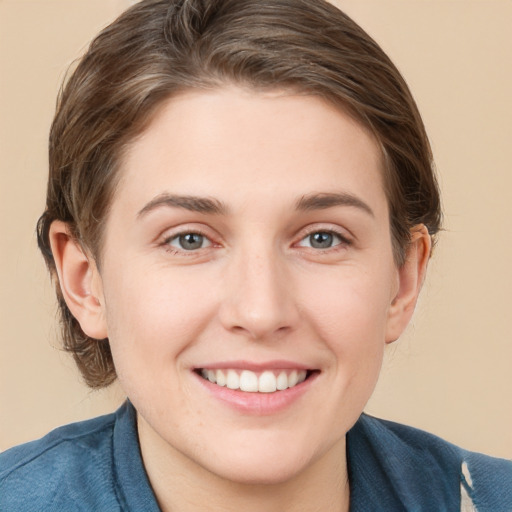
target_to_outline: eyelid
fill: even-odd
[[[296,245],[303,241],[307,237],[315,233],[320,233],[320,232],[333,234],[338,237],[341,241],[341,243],[331,247],[323,250],[332,250],[340,246],[345,246],[352,245],[354,241],[354,237],[345,229],[338,226],[330,225],[322,225],[316,224],[307,227],[300,231],[297,242],[293,243]],[[315,251],[320,251],[323,249],[315,249]]]
[[[208,236],[206,236],[201,233],[194,231],[186,231],[188,232],[179,233],[171,237],[167,238],[166,243],[172,247],[176,248],[178,250],[182,250],[188,252],[199,251],[200,249],[204,249],[213,245],[213,243]],[[178,241],[181,237],[187,235],[197,235],[201,237],[203,241],[207,241],[207,245],[203,245],[202,247],[195,249],[185,249],[181,247],[172,244],[174,241]]]
[[[164,230],[157,240],[157,245],[162,246],[167,250],[173,252],[191,255],[205,249],[207,249],[213,246],[219,246],[220,244],[216,242],[216,238],[211,229],[206,229],[193,223],[189,224],[181,225]],[[189,250],[183,249],[170,245],[171,242],[177,238],[187,234],[196,234],[203,237],[209,241],[209,245],[195,250]]]
[[[332,232],[324,231],[314,231],[309,235],[307,235],[300,240],[297,245],[300,247],[310,248],[316,251],[323,251],[332,250],[336,249],[339,245],[346,245],[346,243],[341,236],[336,233]],[[311,243],[311,241],[304,243],[312,237],[315,233],[325,233],[331,235],[333,244],[331,246],[323,248],[321,247],[314,247]]]
[[[162,246],[167,250],[177,253],[191,255],[198,253],[204,249],[208,249],[212,247],[220,247],[222,244],[217,241],[219,237],[210,229],[194,223],[180,225],[164,230],[157,240],[157,245]],[[337,249],[346,248],[354,243],[355,238],[348,230],[337,225],[317,223],[307,226],[300,230],[292,245],[308,249],[312,249],[318,253],[325,251],[333,251]],[[304,246],[299,245],[304,239],[313,234],[318,232],[330,233],[339,238],[340,242],[328,248],[323,249]],[[194,233],[202,236],[210,242],[208,246],[193,250],[182,249],[170,245],[170,242],[174,240],[180,236]]]

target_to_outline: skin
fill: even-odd
[[[122,161],[122,177],[108,217],[100,267],[71,237],[65,223],[52,224],[51,238],[61,286],[69,307],[89,336],[109,339],[121,386],[138,411],[138,428],[143,459],[153,488],[163,510],[314,510],[338,511],[349,509],[345,435],[359,417],[376,384],[386,343],[397,340],[411,318],[430,253],[430,239],[424,226],[415,227],[405,263],[400,269],[394,263],[380,152],[377,143],[361,125],[339,109],[315,97],[282,92],[262,93],[228,87],[214,91],[186,93],[166,101],[146,131],[131,144]],[[263,414],[242,412],[209,393],[194,370],[213,363],[242,360],[257,363],[286,359],[315,370],[315,376],[297,399],[275,413]],[[195,211],[174,196],[207,198],[215,203],[212,211]],[[200,233],[204,240],[198,249],[185,250],[178,235]],[[313,247],[312,233],[333,234],[330,247]],[[328,206],[325,196],[339,194]]]

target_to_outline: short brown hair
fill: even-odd
[[[433,237],[440,228],[441,213],[439,193],[433,169],[431,150],[419,112],[403,78],[381,48],[354,22],[337,8],[323,0],[143,0],[128,10],[96,37],[61,92],[50,136],[50,165],[46,208],[38,223],[38,242],[51,273],[55,276],[55,266],[49,242],[49,228],[54,219],[66,222],[73,236],[90,251],[101,267],[102,233],[115,189],[120,159],[127,144],[147,126],[155,109],[161,102],[183,90],[213,88],[232,83],[256,89],[288,89],[322,97],[348,111],[374,134],[383,151],[386,191],[389,204],[393,247],[397,264],[402,265],[412,226],[424,223]],[[109,385],[116,377],[108,340],[96,340],[88,337],[70,312],[57,285],[65,349],[72,352],[87,384],[95,388]]]

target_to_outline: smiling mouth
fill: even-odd
[[[248,370],[224,369],[202,369],[196,370],[196,373],[206,380],[219,386],[250,393],[272,393],[285,390],[296,386],[303,382],[315,372],[311,370],[267,370],[260,372],[255,372]]]

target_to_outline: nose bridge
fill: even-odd
[[[292,283],[289,277],[283,255],[267,240],[253,240],[238,247],[232,259],[227,274],[226,292],[222,309],[222,319],[225,327],[231,330],[243,331],[252,338],[259,339],[265,338],[279,331],[289,330],[293,328],[298,318],[292,290]]]

